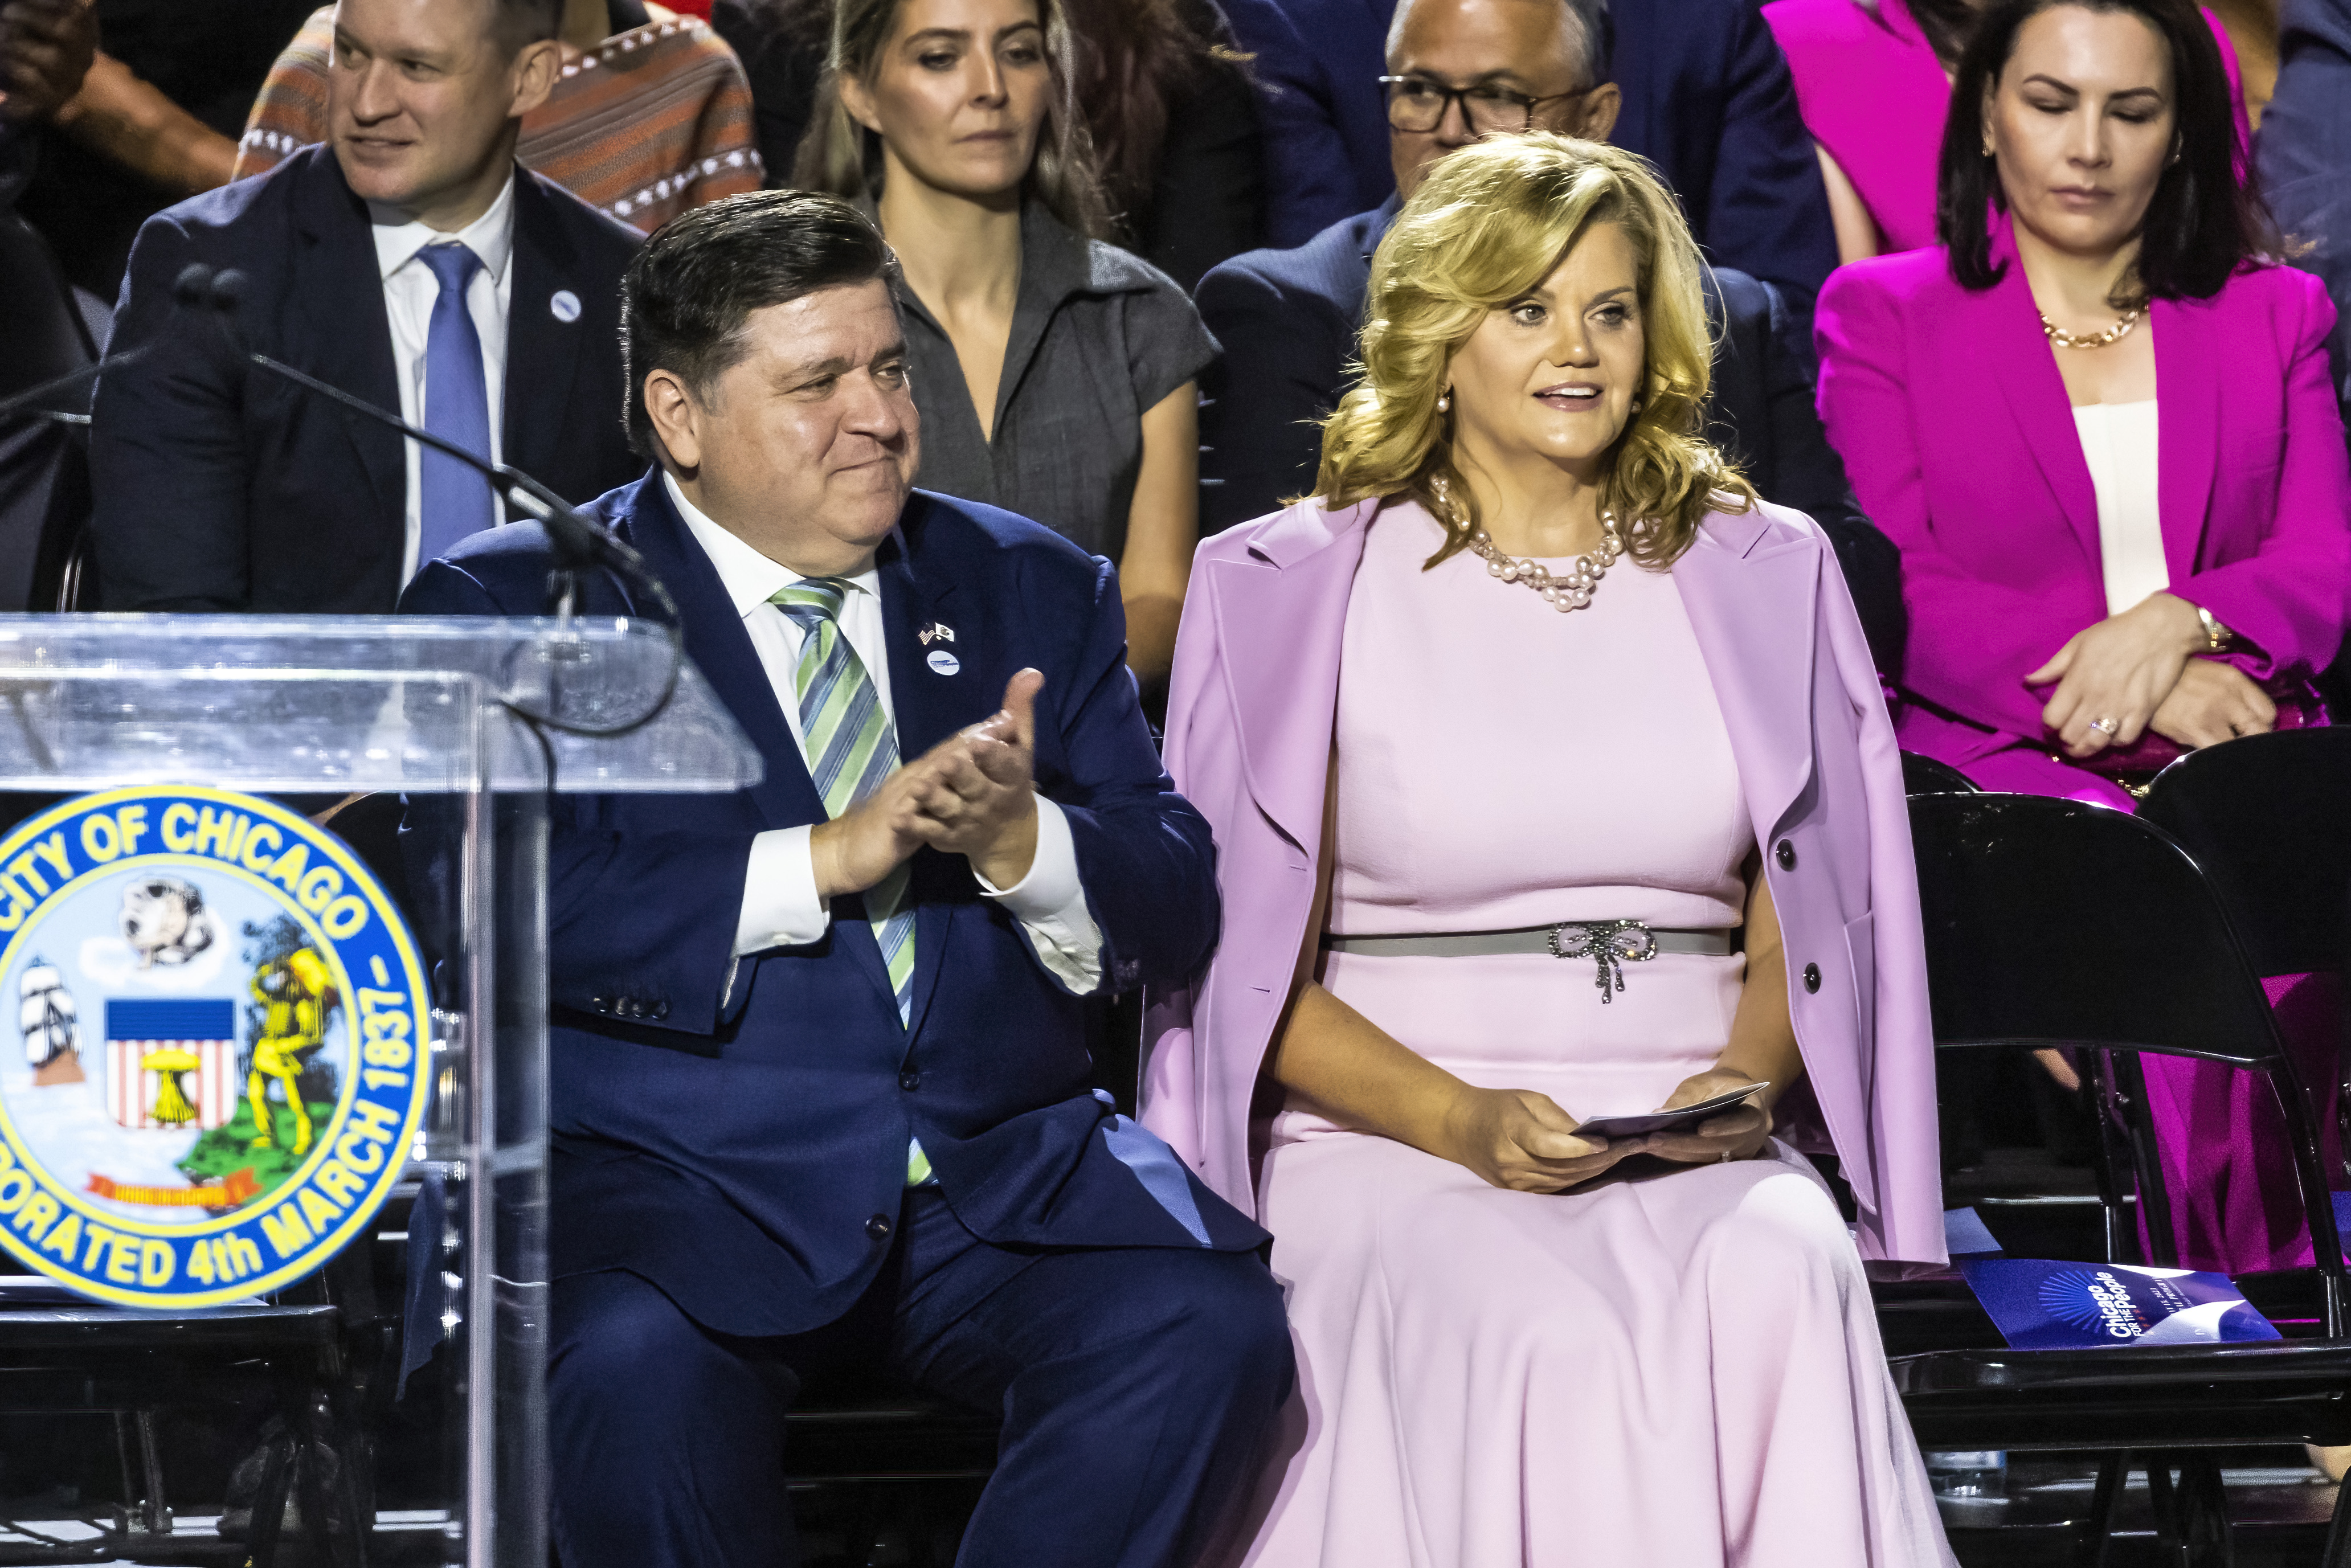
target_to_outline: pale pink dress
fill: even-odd
[[[1888,1379],[1861,1263],[1830,1195],[1793,1151],[1551,1196],[1510,1193],[1417,1149],[1288,1110],[1276,1117],[1259,1189],[1299,1353],[1300,1382],[1244,1562],[1273,1568],[1921,1568],[1952,1563],[1915,1443]],[[1353,935],[1499,930],[1573,919],[1638,918],[1669,928],[1736,925],[1753,840],[1726,730],[1675,581],[1625,562],[1606,575],[1592,609],[1562,615],[1464,554],[1423,573],[1439,536],[1425,515],[1399,507],[1374,523],[1348,610],[1336,723],[1339,791],[1331,929]],[[1625,968],[1625,988],[1603,1006],[1591,962],[1530,956],[1376,957],[1331,954],[1324,981],[1336,995],[1417,1051],[1479,1086],[1541,1090],[1579,1117],[1653,1108],[1726,1044],[1745,959],[1669,955]]]

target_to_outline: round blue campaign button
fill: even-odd
[[[951,653],[942,649],[933,651],[927,655],[926,662],[932,671],[943,676],[951,676],[956,674],[960,668],[959,660]]]

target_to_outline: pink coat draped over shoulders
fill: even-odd
[[[1674,570],[1722,712],[1785,940],[1792,1010],[1807,1074],[1781,1112],[1838,1155],[1861,1209],[1857,1238],[1864,1259],[1896,1273],[1944,1264],[1935,1081],[1915,868],[1896,747],[1871,660],[1832,549],[1802,514],[1766,504],[1754,512],[1713,514]],[[1214,1190],[1247,1212],[1257,1212],[1251,1102],[1303,942],[1314,896],[1346,611],[1375,501],[1332,512],[1313,499],[1205,541],[1197,553],[1176,656],[1166,732],[1166,767],[1217,832],[1224,931],[1209,966],[1186,988],[1149,997],[1139,1114]]]

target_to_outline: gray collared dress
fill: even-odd
[[[1116,561],[1122,552],[1143,450],[1141,415],[1212,364],[1219,350],[1186,295],[1166,276],[1125,250],[1081,237],[1032,199],[1023,207],[1021,274],[990,438],[984,437],[953,344],[927,307],[908,287],[900,289],[921,428],[922,462],[915,483],[925,488],[1006,508],[1049,526],[1091,552]]]

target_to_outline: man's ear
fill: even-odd
[[[560,47],[555,39],[545,39],[526,45],[516,57],[511,74],[514,89],[508,113],[510,118],[519,119],[537,110],[549,99],[560,70]]]
[[[704,411],[675,372],[657,367],[645,374],[642,389],[648,420],[657,441],[676,466],[690,473],[701,467]]]
[[[1594,141],[1607,141],[1621,110],[1622,101],[1620,88],[1613,81],[1600,84],[1583,99],[1571,134]]]

